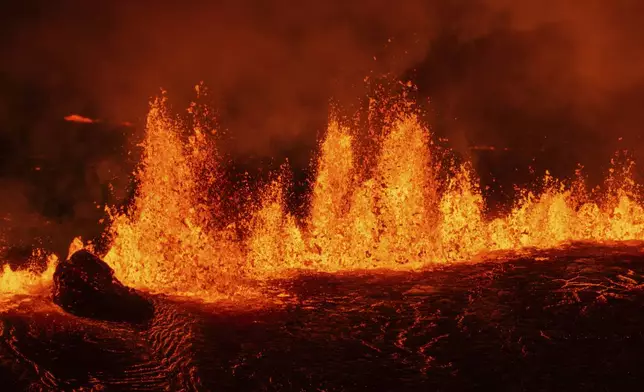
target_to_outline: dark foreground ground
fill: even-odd
[[[603,247],[578,246],[503,260],[451,266],[421,273],[348,275],[311,275],[273,284],[267,295],[272,305],[256,311],[244,306],[202,305],[157,297],[153,298],[156,307],[154,319],[144,326],[98,321],[67,315],[42,298],[22,298],[22,304],[0,316],[0,382],[3,390],[241,390],[333,391],[356,390],[383,391],[426,390],[430,391],[495,390],[639,390],[644,383],[641,361],[644,356],[644,251],[638,246]]]

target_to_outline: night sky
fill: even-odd
[[[204,80],[219,111],[221,127],[226,132],[220,149],[234,161],[289,160],[296,171],[308,167],[316,142],[325,126],[330,98],[350,109],[366,95],[364,77],[410,80],[415,83],[434,134],[449,138],[451,147],[474,161],[484,179],[493,174],[518,183],[530,164],[538,170],[549,168],[562,177],[570,175],[578,162],[585,165],[592,179],[601,177],[614,150],[628,148],[641,157],[644,147],[640,134],[644,118],[644,3],[637,0],[525,0],[385,1],[200,1],[150,2],[116,1],[95,2],[63,0],[59,1],[18,1],[2,5],[0,12],[0,213],[6,244],[30,246],[42,237],[47,245],[59,249],[75,235],[96,236],[102,228],[95,223],[103,215],[94,203],[118,203],[127,197],[148,101],[163,87],[179,108],[188,104],[195,84]],[[98,124],[75,124],[62,119],[73,112],[102,121]],[[471,146],[493,145],[510,151],[495,154],[472,152]]]

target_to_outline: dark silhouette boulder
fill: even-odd
[[[111,321],[123,321],[141,323],[150,319],[154,311],[152,304],[134,290],[123,285],[114,275],[113,269],[101,259],[86,250],[80,250],[73,254],[70,259],[59,263],[55,271],[53,279],[53,301],[67,312],[80,316]]]

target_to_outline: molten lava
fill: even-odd
[[[166,108],[163,100],[158,100],[152,106],[148,116],[144,155],[140,170],[137,174],[140,184],[135,202],[131,212],[127,214],[113,214],[113,222],[110,231],[114,238],[113,246],[104,258],[115,270],[118,278],[126,285],[149,290],[176,293],[213,293],[230,288],[229,283],[240,275],[243,270],[241,249],[228,233],[209,231],[205,208],[197,193],[200,189],[199,170],[206,164],[202,146],[203,136],[198,129],[192,130],[193,135],[186,144],[182,141],[183,129],[177,120],[172,119]]]
[[[69,122],[84,123],[89,124],[98,122],[98,120],[96,120],[83,116],[76,114],[70,114],[72,115],[65,116],[64,119]]]
[[[28,261],[28,267],[20,270],[12,270],[9,265],[5,264],[0,271],[0,312],[11,308],[16,305],[15,296],[21,296],[38,295],[42,294],[47,295],[53,280],[53,276],[58,259],[55,255],[46,255],[41,250],[36,250]],[[43,272],[38,270],[37,266],[38,262],[47,264]]]
[[[258,202],[245,206],[253,211],[249,220],[226,226],[213,221],[212,207],[203,196],[204,188],[213,187],[213,154],[207,136],[211,131],[198,126],[191,128],[170,114],[163,98],[152,103],[148,114],[143,159],[136,175],[139,185],[135,200],[127,213],[110,210],[112,247],[104,257],[124,284],[149,291],[214,298],[246,290],[248,282],[279,277],[290,271],[304,269],[329,272],[368,269],[419,269],[431,264],[469,260],[490,251],[556,247],[571,241],[611,241],[644,240],[644,205],[640,199],[638,185],[633,182],[633,162],[615,163],[601,191],[588,191],[580,176],[572,182],[558,180],[545,173],[543,193],[523,192],[508,215],[491,220],[486,218],[483,199],[470,163],[448,168],[440,166],[429,131],[406,105],[399,105],[387,115],[376,135],[377,153],[365,161],[357,132],[335,120],[331,120],[320,148],[307,218],[297,218],[287,207],[284,196],[289,184],[288,170],[284,167],[258,195]],[[23,288],[47,280],[26,272],[14,272],[6,269],[0,278],[2,292],[22,292]],[[440,174],[447,171],[452,174],[446,177]]]

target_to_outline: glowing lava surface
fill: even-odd
[[[588,190],[581,175],[571,181],[558,180],[545,173],[540,194],[524,191],[508,215],[493,219],[486,218],[483,198],[470,164],[447,165],[438,157],[430,130],[419,120],[419,114],[407,103],[391,106],[378,127],[370,133],[375,148],[368,149],[356,129],[332,119],[320,144],[307,217],[298,217],[289,210],[284,198],[290,184],[288,170],[284,169],[243,207],[249,212],[244,219],[227,219],[225,224],[212,217],[215,206],[205,195],[217,183],[217,155],[214,150],[211,134],[215,132],[196,121],[189,126],[171,113],[163,98],[152,103],[148,116],[141,164],[136,174],[138,190],[132,206],[125,212],[110,211],[112,246],[104,257],[124,284],[151,292],[195,296],[207,300],[251,293],[250,282],[281,278],[297,270],[328,272],[380,269],[393,270],[417,270],[433,264],[471,260],[492,251],[551,248],[575,241],[605,242],[610,241],[644,240],[644,206],[639,197],[639,186],[633,180],[633,162],[615,163],[601,189]],[[51,280],[51,267],[42,275],[5,269],[0,275],[1,293],[20,293]]]

